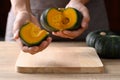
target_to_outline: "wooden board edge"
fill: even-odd
[[[80,67],[82,68],[77,67],[79,68],[75,67],[76,68],[72,67],[22,67],[16,66],[15,70],[17,71],[15,72],[22,73],[32,74],[35,73],[65,73],[69,74],[73,73],[82,74],[89,74],[90,73],[94,74],[98,73],[96,74],[103,73],[104,73],[104,67],[100,66],[102,67],[98,67],[94,68],[96,67],[92,68],[84,67],[85,68]]]

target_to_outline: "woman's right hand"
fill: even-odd
[[[70,1],[66,6],[66,8],[71,7],[76,9],[80,12],[82,13],[83,17],[83,19],[80,26],[82,26],[78,29],[73,31],[65,30],[63,31],[53,32],[53,35],[65,38],[74,39],[84,33],[84,31],[88,28],[89,24],[90,18],[89,12],[86,6],[85,5],[86,2],[88,2],[88,0],[70,0]]]
[[[20,27],[24,24],[27,22],[25,21],[30,21],[34,23],[36,25],[40,27],[40,26],[35,16],[34,16],[30,13],[26,11],[22,11],[17,13],[13,28],[13,36],[14,40],[16,40],[19,44],[21,48],[24,52],[28,52],[29,53],[34,54],[43,50],[51,43],[52,38],[50,37],[49,37],[38,46],[29,47],[27,46],[23,46],[23,45],[19,37],[19,33],[18,35]]]

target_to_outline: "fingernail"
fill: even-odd
[[[18,32],[16,31],[13,35],[14,40],[15,39],[18,39]]]
[[[67,31],[63,31],[63,33],[67,34],[68,32]]]
[[[63,31],[64,34],[69,34],[71,32],[67,31]]]
[[[37,51],[38,49],[38,47],[29,47],[30,52],[32,50],[33,51]]]
[[[55,34],[55,32],[52,32],[52,34]]]
[[[22,50],[25,52],[29,51],[27,50],[29,49],[25,46],[21,48],[23,49]]]
[[[35,46],[34,51],[38,51],[38,49],[40,48],[36,47]]]

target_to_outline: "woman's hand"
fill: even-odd
[[[81,24],[81,28],[79,28],[79,29],[74,31],[70,31],[66,30],[57,32],[53,32],[53,35],[59,36],[60,37],[73,39],[81,35],[88,27],[88,26],[90,19],[89,13],[87,7],[85,7],[85,5],[81,2],[83,1],[77,0],[72,0],[67,4],[66,9],[68,7],[72,7],[76,9],[82,13],[83,17],[82,23]]]
[[[49,37],[38,46],[31,47],[25,46],[24,47],[19,37],[19,33],[18,35],[20,27],[24,24],[25,24],[26,21],[30,21],[34,23],[35,25],[40,26],[36,18],[30,13],[26,11],[22,11],[18,13],[17,12],[16,18],[14,23],[13,32],[14,38],[19,44],[21,48],[24,52],[28,52],[29,53],[34,54],[45,49],[51,42],[52,39]]]

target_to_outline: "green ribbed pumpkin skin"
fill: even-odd
[[[95,44],[95,48],[99,56],[103,58],[116,58],[114,59],[119,58],[120,58],[120,36],[112,35],[108,35],[110,36],[106,36],[98,39]],[[113,36],[115,37],[112,37]]]
[[[21,38],[21,42],[22,42],[24,46],[33,47],[34,46],[38,46],[45,40],[50,36],[48,35],[46,35],[42,40],[37,42],[37,43],[32,44],[28,43],[22,39]]]
[[[54,28],[49,26],[48,22],[47,21],[47,16],[46,16],[48,12],[51,8],[47,8],[49,9],[44,10],[42,14],[41,13],[40,21],[42,28],[43,28],[48,31],[50,32],[55,31],[59,31]]]
[[[86,43],[87,45],[96,49],[96,51],[101,58],[107,58],[116,59],[120,58],[120,36],[115,34],[115,33],[112,32],[107,30],[95,30],[97,31],[93,31],[89,33],[88,34],[86,38]],[[104,35],[99,33],[102,33],[100,32],[105,33]]]
[[[107,36],[108,35],[111,35],[116,34],[112,32],[107,30],[95,30],[97,31],[93,31],[89,33],[88,34],[86,38],[86,44],[91,47],[95,47],[95,44],[97,40],[98,39],[102,37],[104,37],[104,35],[100,35],[101,32],[105,32]]]

